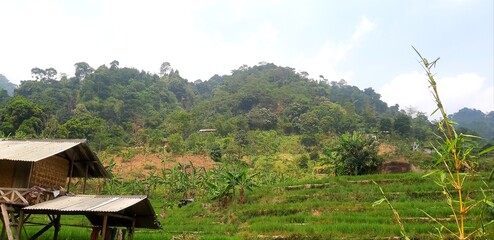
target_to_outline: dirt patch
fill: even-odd
[[[206,169],[212,169],[216,163],[208,156],[202,155],[177,155],[169,157],[168,160],[163,160],[163,155],[156,153],[138,153],[130,157],[125,158],[120,156],[113,156],[116,164],[112,171],[119,177],[124,179],[135,178],[142,178],[147,176],[153,172],[157,174],[161,174],[161,168],[170,169],[179,163],[186,165],[190,165],[191,163],[197,168],[203,167]]]
[[[404,159],[400,159],[396,160],[386,161],[387,162],[383,163],[381,172],[384,173],[404,173],[408,172],[412,169],[412,165],[406,160]]]
[[[379,145],[378,150],[378,155],[390,154],[391,153],[395,152],[396,148],[396,146],[384,143],[383,143]]]

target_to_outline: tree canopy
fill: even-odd
[[[15,133],[21,126],[23,121],[27,121],[23,131],[28,131],[27,125],[31,126],[33,136],[68,137],[86,138],[100,142],[99,147],[104,148],[109,146],[160,145],[162,138],[176,133],[185,141],[201,128],[216,128],[221,137],[249,136],[248,131],[273,131],[280,135],[300,135],[306,146],[316,147],[321,137],[340,135],[346,132],[360,131],[370,133],[385,131],[399,136],[425,139],[431,128],[427,118],[415,121],[395,106],[389,107],[371,87],[363,90],[349,85],[343,80],[330,82],[325,78],[311,79],[306,72],[297,72],[292,68],[263,62],[253,66],[243,65],[228,75],[216,75],[205,81],[199,80],[191,82],[181,77],[177,69],[173,69],[168,61],[161,64],[159,75],[126,67],[120,67],[118,60],[113,60],[108,67],[104,65],[94,69],[85,62],[75,63],[75,77],[62,76],[59,80],[55,78],[56,69],[32,68],[33,80],[23,81],[14,92],[14,99],[0,92],[2,123],[0,130],[6,135]],[[21,103],[32,112],[13,118],[13,112]]]

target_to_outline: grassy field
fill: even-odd
[[[389,174],[385,175],[369,175],[353,177],[329,177],[311,181],[302,181],[285,185],[259,188],[247,193],[246,203],[241,205],[234,203],[225,208],[219,208],[215,202],[200,200],[179,209],[176,205],[166,210],[167,218],[159,218],[164,228],[158,231],[137,230],[136,239],[218,239],[390,239],[401,236],[399,227],[391,211],[386,204],[372,206],[374,202],[382,197],[377,186],[373,184],[371,180],[375,181],[382,187],[390,201],[400,214],[408,235],[414,239],[430,239],[435,238],[432,234],[439,225],[426,217],[422,210],[437,218],[438,221],[453,228],[454,220],[438,186],[432,181],[419,174]],[[67,227],[62,227],[60,239],[89,239],[90,229]],[[469,216],[467,228],[476,228],[480,223],[481,207],[473,210]],[[62,223],[79,224],[88,224],[84,217],[62,217]],[[156,197],[152,202],[157,214],[161,213],[164,200]],[[494,224],[486,227],[487,239],[494,238]],[[41,239],[52,239],[52,234],[48,233]],[[472,184],[479,186],[483,184],[479,179]],[[483,188],[492,188],[494,183],[490,182]],[[480,192],[472,192],[472,198],[479,196]],[[493,218],[493,215],[486,214],[484,220]],[[494,192],[487,192],[492,197]]]

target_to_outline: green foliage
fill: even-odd
[[[185,142],[181,134],[175,133],[168,136],[169,145],[170,149],[173,154],[184,154],[186,149],[185,148]]]
[[[383,160],[377,155],[377,144],[374,138],[366,136],[357,132],[353,132],[353,134],[343,134],[339,140],[337,147],[334,149],[336,170],[335,171],[337,175],[360,175],[364,174],[375,173]]]
[[[250,129],[255,130],[257,129],[262,130],[271,130],[276,128],[277,124],[277,116],[270,110],[266,108],[253,108],[252,110],[247,113],[247,116],[249,124]]]
[[[40,107],[34,103],[30,102],[25,98],[17,96],[9,100],[3,109],[0,110],[0,121],[1,131],[6,135],[15,135],[16,131],[20,130],[31,137],[34,137],[40,134],[44,127],[43,124],[42,119],[44,119],[44,114]]]
[[[41,81],[23,81],[15,91],[15,95],[24,97],[28,101],[37,105],[42,110],[41,128],[23,126],[23,132],[31,136],[34,132],[45,137],[59,137],[92,135],[93,143],[98,135],[98,147],[147,146],[157,149],[161,144],[161,138],[174,134],[180,134],[185,144],[184,152],[207,153],[211,148],[212,141],[197,136],[197,130],[204,128],[215,128],[217,136],[226,137],[233,137],[234,141],[226,147],[221,147],[225,155],[234,155],[238,158],[252,152],[254,155],[280,153],[278,137],[304,134],[304,145],[310,148],[317,147],[314,140],[321,141],[328,136],[359,130],[378,129],[381,118],[394,119],[400,114],[398,106],[387,108],[387,104],[380,100],[380,95],[370,88],[363,90],[347,85],[345,81],[330,83],[307,78],[307,73],[297,73],[293,68],[277,66],[271,63],[260,63],[254,66],[243,66],[235,70],[231,74],[220,76],[216,75],[207,81],[198,80],[193,83],[181,77],[177,69],[173,69],[168,62],[163,63],[160,75],[152,74],[132,68],[120,67],[118,61],[112,61],[109,66],[102,65],[95,69],[84,62],[75,63],[76,76],[71,78],[64,76],[57,82],[50,74],[55,72],[49,69],[35,69],[36,75]],[[82,126],[74,133],[69,133],[66,128],[83,114],[90,115],[94,118],[101,119],[99,127],[89,126],[96,132],[80,134]],[[411,135],[421,139],[429,139],[431,132],[422,127],[427,121],[412,122]],[[21,124],[7,121],[2,124],[0,131],[7,135],[12,134]],[[0,91],[0,108],[11,98]],[[256,131],[269,131],[265,137]],[[276,139],[270,136],[275,135],[272,131],[276,131]],[[390,129],[383,125],[382,129]],[[40,123],[34,120],[30,123]]]
[[[248,170],[246,166],[243,166],[237,162],[232,165],[226,165],[224,170],[217,172],[220,174],[213,181],[209,181],[208,185],[213,192],[212,200],[219,200],[220,206],[224,207],[233,200],[237,200],[239,204],[243,204],[245,201],[245,190],[251,191],[257,186],[254,181],[254,177],[258,174],[248,174]],[[238,192],[238,198],[237,195],[237,190]]]
[[[267,131],[262,131],[256,130],[258,131],[249,131],[247,134],[247,140],[249,144],[247,146],[247,151],[252,155],[271,155],[277,153],[279,150],[280,143],[280,139],[278,134],[275,130]]]
[[[400,136],[407,137],[411,130],[411,118],[408,116],[404,114],[399,114],[395,119],[393,124],[393,128]]]
[[[221,162],[222,158],[222,151],[220,145],[216,144],[217,145],[213,145],[210,151],[210,155],[211,159],[215,162]]]
[[[83,139],[87,139],[90,141],[94,140],[103,130],[104,132],[105,121],[102,119],[94,116],[90,114],[81,114],[81,115],[73,117],[61,126],[60,135],[61,135],[67,138]]]

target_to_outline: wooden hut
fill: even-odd
[[[109,232],[110,228],[126,227],[130,239],[133,239],[134,227],[157,229],[161,227],[147,196],[116,196],[60,194],[60,189],[70,193],[70,178],[84,178],[83,193],[85,193],[86,178],[109,178],[108,174],[98,158],[89,148],[85,140],[29,140],[17,141],[0,139],[0,217],[3,224],[0,240],[6,239],[10,240],[21,239],[22,230],[29,221],[29,217],[33,214],[46,214],[51,221],[44,227],[32,236],[26,236],[30,239],[35,239],[52,227],[55,229],[53,239],[57,239],[61,224],[60,220],[62,215],[85,215],[92,224],[94,239],[98,238],[97,232],[101,232],[101,239],[111,239]]]

